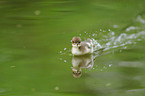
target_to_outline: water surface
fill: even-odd
[[[4,0],[0,2],[0,42],[0,71],[1,75],[0,82],[0,95],[5,96],[41,96],[112,96],[144,96],[145,88],[145,50],[144,51],[145,45],[145,4],[144,0],[118,0],[120,1],[112,0],[111,1],[105,0],[95,0],[91,1],[87,0],[83,1],[79,0],[66,1],[62,0],[37,0],[33,1],[25,0]],[[71,53],[71,40],[73,36],[80,36],[84,41],[88,38],[93,39],[95,50],[101,48],[105,48],[104,53],[94,53],[92,57],[80,58],[74,58]],[[73,65],[71,60],[79,60],[87,60],[91,63],[86,63],[86,65],[81,67],[81,76],[78,78],[74,78],[72,71]]]

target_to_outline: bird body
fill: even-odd
[[[82,43],[80,37],[73,37],[72,42],[72,54],[76,56],[88,54],[93,53],[93,47],[92,40],[91,39],[87,39],[87,41],[82,41]]]

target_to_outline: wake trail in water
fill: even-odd
[[[145,23],[142,21],[145,21],[145,20],[142,19],[141,16],[138,16],[136,20],[137,21],[143,24],[137,27],[131,26],[130,26],[127,28],[126,29],[124,33],[122,33],[118,36],[115,35],[115,32],[114,32],[109,29],[108,34],[105,34],[103,35],[101,40],[96,40],[95,37],[96,35],[97,37],[97,33],[95,33],[91,36],[95,36],[93,37],[91,38],[94,46],[94,51],[98,50],[102,48],[104,48],[104,51],[110,50],[111,49],[120,47],[124,47],[125,50],[127,47],[127,45],[132,44],[136,44],[137,41],[141,41],[145,40],[145,32],[144,25]],[[101,44],[101,43],[98,42],[105,42]],[[134,32],[132,34],[132,31],[136,31]],[[105,31],[103,32],[108,32],[106,31]]]

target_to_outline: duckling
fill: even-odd
[[[81,41],[81,38],[79,37],[73,37],[72,40],[72,54],[76,56],[88,54],[93,53],[93,47],[92,40],[88,38],[86,41]]]

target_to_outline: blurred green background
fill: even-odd
[[[106,30],[110,29],[114,32],[116,37],[123,33],[130,34],[136,34],[141,31],[145,32],[145,0],[0,0],[0,95],[5,96],[144,96],[145,94],[145,41],[143,36],[136,39],[132,42],[137,42],[130,45],[127,45],[125,49],[123,47],[109,50],[103,53],[107,53],[108,54],[97,57],[94,66],[91,70],[83,69],[81,78],[73,78],[71,66],[72,68],[71,60],[72,58],[70,50],[71,50],[71,38],[74,36],[79,36],[81,33],[81,38],[84,40],[89,37],[89,36],[83,32],[86,32],[91,35],[97,31],[99,35],[96,37],[92,37],[97,40],[101,40],[105,34],[107,37],[107,32],[102,34],[101,30]],[[139,27],[139,30],[133,30],[130,32],[126,32],[126,28],[132,26]],[[100,41],[102,45],[107,43],[106,42]],[[140,15],[141,17],[140,22],[137,21]],[[64,53],[62,56],[60,52]],[[65,47],[68,50],[64,50]]]

